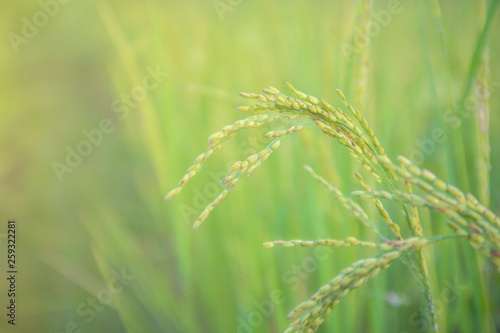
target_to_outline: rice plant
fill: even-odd
[[[318,128],[325,134],[339,142],[379,185],[380,189],[373,189],[360,173],[355,173],[361,189],[345,195],[309,167],[304,167],[313,177],[325,186],[329,193],[357,219],[380,239],[379,244],[350,237],[343,241],[330,239],[310,241],[295,240],[266,242],[261,245],[265,248],[272,248],[277,246],[294,247],[334,246],[338,247],[355,246],[373,248],[377,252],[373,257],[357,261],[345,269],[317,292],[290,312],[288,318],[291,322],[286,332],[316,332],[327,316],[347,294],[376,276],[380,271],[388,268],[398,259],[405,263],[423,290],[432,320],[434,331],[439,331],[425,257],[421,249],[436,242],[447,240],[466,239],[475,250],[489,260],[496,269],[500,271],[500,218],[470,193],[466,194],[458,188],[440,179],[430,171],[418,167],[406,157],[398,156],[394,161],[390,159],[365,118],[346,98],[341,91],[336,90],[342,106],[334,106],[324,99],[315,97],[298,90],[286,81],[285,86],[294,96],[289,96],[272,87],[263,89],[262,93],[240,93],[242,97],[259,101],[238,107],[237,112],[253,113],[249,117],[224,127],[209,137],[207,150],[198,156],[176,187],[165,196],[167,201],[179,195],[185,186],[201,169],[206,160],[222,148],[223,144],[235,136],[240,130],[258,127],[278,121],[287,124],[287,129],[267,132],[264,137],[270,141],[261,151],[235,163],[231,168],[231,174],[220,181],[226,187],[203,211],[194,224],[194,229],[198,229],[214,209],[227,195],[243,176],[249,176],[267,160],[279,147],[286,137],[309,127]],[[450,234],[424,236],[419,216],[420,209],[434,210],[446,216]],[[381,217],[377,219],[371,218],[353,198],[369,201],[374,204]],[[384,207],[383,200],[395,201],[402,207],[401,216],[391,216]],[[409,233],[404,233],[401,227],[406,221]]]

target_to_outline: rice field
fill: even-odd
[[[2,73],[1,167],[2,226],[0,230],[1,306],[8,306],[6,278],[7,220],[17,220],[18,286],[16,326],[9,324],[5,315],[0,323],[0,332],[284,332],[292,323],[322,304],[335,305],[332,311],[322,307],[317,332],[434,332],[500,332],[500,285],[495,218],[500,212],[500,114],[500,65],[498,1],[408,1],[235,1],[68,1],[9,3],[1,13],[0,27],[5,36],[0,58]],[[407,196],[394,192],[396,181]]]

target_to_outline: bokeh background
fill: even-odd
[[[389,156],[408,155],[443,178],[484,199],[497,214],[500,209],[500,118],[499,13],[486,17],[491,1],[374,1],[370,17],[370,1],[131,1],[125,0],[56,2],[46,0],[3,3],[0,16],[1,46],[0,132],[1,154],[1,307],[7,304],[5,276],[6,219],[18,220],[18,314],[16,327],[8,326],[2,309],[1,332],[278,332],[287,328],[286,314],[355,260],[373,255],[375,251],[343,248],[325,252],[299,248],[262,249],[261,242],[279,239],[309,239],[357,237],[375,241],[375,236],[363,228],[302,169],[307,163],[345,193],[359,189],[352,172],[361,169],[340,146],[312,127],[285,140],[281,148],[249,179],[243,179],[198,231],[191,230],[196,217],[217,194],[228,166],[265,146],[261,130],[249,130],[232,139],[174,201],[164,203],[163,196],[176,185],[196,156],[206,149],[208,135],[244,116],[233,111],[246,102],[237,94],[291,81],[299,89],[339,105],[334,89],[341,88],[352,103],[366,115]],[[449,241],[430,247],[426,252],[442,332],[496,332],[500,326],[499,277],[484,259],[477,258],[464,241]],[[329,317],[319,332],[429,332],[430,321],[422,292],[406,266],[397,264],[348,296]],[[423,210],[421,216],[425,235],[448,234],[443,217]],[[486,41],[488,58],[473,57],[486,21],[491,35]],[[156,71],[156,86],[144,91],[144,79]],[[108,132],[98,131],[90,147],[85,133],[95,133],[104,120]],[[404,220],[397,206],[387,206],[397,223]],[[368,40],[363,32],[368,16],[373,20]],[[83,149],[87,156],[68,157],[69,151]],[[459,104],[469,95],[476,96],[462,109]],[[432,139],[435,129],[444,131],[439,140]],[[113,278],[124,273],[127,277],[119,285]],[[491,173],[484,167],[491,158]],[[366,209],[377,219],[373,206]],[[483,118],[489,106],[491,119]],[[466,110],[458,115],[449,111]]]

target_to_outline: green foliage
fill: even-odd
[[[247,129],[226,143],[174,201],[163,202],[164,191],[174,188],[212,131],[237,122],[240,115],[230,112],[246,101],[236,94],[290,81],[311,95],[323,97],[358,121],[334,92],[338,87],[371,126],[389,158],[405,155],[420,169],[432,170],[437,177],[476,197],[497,216],[500,209],[500,129],[499,60],[500,48],[494,33],[500,29],[497,11],[491,10],[498,1],[259,1],[217,1],[217,10],[212,1],[69,1],[16,55],[5,38],[5,51],[0,53],[3,77],[0,134],[2,145],[2,211],[5,217],[18,217],[24,274],[19,298],[25,320],[15,330],[62,332],[68,322],[75,321],[84,332],[283,332],[289,325],[287,315],[351,264],[390,250],[358,246],[316,246],[263,249],[259,244],[275,240],[357,240],[378,245],[388,244],[379,234],[397,243],[396,226],[405,242],[413,238],[434,239],[463,229],[467,235],[412,250],[345,297],[323,322],[317,332],[429,332],[432,326],[426,289],[431,290],[440,331],[495,332],[499,326],[500,277],[488,259],[469,245],[470,230],[486,228],[465,217],[467,228],[433,207],[447,207],[415,183],[407,185],[399,180],[400,193],[379,183],[346,150],[317,128],[316,123],[302,124],[299,119]],[[191,225],[227,185],[219,182],[230,175],[234,164],[267,149],[286,132],[282,145],[248,178],[244,176],[196,232]],[[59,182],[51,163],[65,163],[68,146],[73,149],[106,118],[112,120],[113,130],[103,134],[101,143]],[[110,287],[114,272],[123,269],[136,277],[88,322],[76,312],[81,303]],[[37,2],[10,2],[0,14],[4,33],[21,31],[24,16],[30,19],[40,8]],[[132,98],[152,70],[166,73],[143,99]],[[306,163],[324,178],[323,188],[303,170]],[[445,187],[442,196],[459,202]],[[401,199],[408,208],[403,217]],[[383,179],[391,177],[378,167]],[[421,279],[426,266],[429,279]],[[416,196],[426,201],[418,207]],[[440,186],[426,180],[435,190]],[[362,33],[369,26],[370,36]]]

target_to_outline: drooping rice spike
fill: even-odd
[[[355,202],[350,198],[343,195],[341,191],[334,187],[330,184],[323,178],[314,172],[314,170],[309,166],[304,166],[305,170],[309,172],[312,176],[323,184],[332,195],[336,199],[355,217],[366,226],[371,229],[383,239],[385,238],[374,224],[369,218],[363,209]]]
[[[360,241],[353,237],[350,237],[345,240],[340,240],[326,239],[314,241],[291,240],[289,241],[276,241],[263,243],[262,246],[265,248],[272,248],[276,246],[290,247],[294,246],[299,247],[315,247],[319,246],[336,247],[341,247],[358,246],[371,248],[375,248],[377,245],[376,243]]]
[[[391,217],[385,209],[382,203],[378,198],[374,197],[371,198],[380,214],[391,230],[396,236],[399,240],[403,239],[400,232],[400,227],[392,221]],[[360,174],[356,172],[355,174],[357,178],[359,183],[364,187],[367,192],[372,192],[371,188]]]
[[[251,155],[244,161],[237,162],[231,167],[232,173],[221,181],[222,184],[226,184],[226,188],[222,192],[212,203],[210,203],[200,215],[194,224],[193,229],[198,229],[217,205],[226,197],[228,193],[237,183],[242,175],[248,176],[256,170],[280,145],[281,141],[279,140],[275,140],[266,148],[256,154]]]
[[[410,217],[409,215],[410,221],[410,225],[414,234],[418,236],[422,237],[422,228],[420,222],[418,210],[418,208],[416,205],[412,205],[410,213],[409,211]],[[408,192],[411,196],[413,193],[413,188],[411,184],[408,180],[405,180],[405,184],[408,190]],[[402,165],[403,170],[407,167],[403,164]]]
[[[278,138],[300,131],[304,129],[304,126],[292,126],[286,130],[280,131],[270,131],[265,134],[265,137],[269,139],[270,138]]]
[[[189,180],[193,178],[201,169],[206,160],[210,157],[222,147],[223,143],[231,139],[241,129],[259,127],[274,121],[279,118],[279,115],[266,114],[262,115],[255,115],[242,120],[237,121],[231,125],[223,127],[222,130],[213,134],[209,138],[209,146],[206,152],[199,155],[178,184],[177,187],[172,190],[165,196],[165,200],[169,200],[174,198],[179,195],[182,190]]]
[[[294,320],[291,324],[286,332],[306,332],[315,322],[318,326],[333,308],[350,292],[364,284],[375,276],[383,269],[389,268],[391,264],[401,256],[402,251],[391,251],[377,258],[371,258],[358,261],[353,264],[342,272],[328,284],[322,287],[308,300],[302,303],[292,310],[288,316],[288,320]],[[307,311],[300,319],[295,320],[299,315],[305,311]]]
[[[446,183],[427,170],[417,168],[411,161],[399,155],[398,160],[405,168],[401,168],[395,165],[386,157],[379,157],[379,161],[387,168],[393,170],[413,184],[415,184],[428,194],[425,198],[431,206],[442,212],[448,212],[452,211],[457,212],[463,217],[470,218],[476,223],[482,225],[485,220],[490,224],[489,230],[493,232],[492,236],[496,238],[500,233],[500,219],[488,209],[482,205],[470,194],[466,195],[456,187]]]

